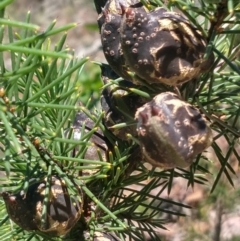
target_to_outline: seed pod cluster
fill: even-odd
[[[130,8],[130,7],[125,10],[120,28],[122,49],[126,62],[130,69],[136,73],[137,75],[151,83],[158,83],[160,82],[169,85],[175,86],[196,78],[202,72],[206,71],[212,62],[212,58],[204,61],[203,57],[206,50],[206,41],[200,32],[193,26],[180,14],[173,12],[169,12],[162,8],[158,8],[147,13],[143,8]]]
[[[151,101],[147,103],[138,109],[135,116],[138,121],[138,131],[139,139],[141,143],[142,151],[144,158],[154,166],[160,167],[166,169],[177,167],[185,168],[192,164],[195,157],[205,149],[211,145],[212,139],[212,132],[205,119],[197,109],[188,103],[179,99],[179,97],[175,94],[170,92],[166,92],[158,95]]]
[[[182,100],[176,95],[170,92],[161,91],[163,84],[170,86],[177,86],[196,78],[211,66],[214,60],[213,53],[208,58],[204,59],[207,43],[201,32],[179,13],[171,12],[159,7],[150,11],[143,6],[139,1],[108,0],[99,19],[99,24],[104,54],[111,68],[120,76],[129,81],[134,81],[134,84],[140,86],[140,84],[128,76],[128,70],[133,71],[137,77],[159,88],[159,94],[150,102],[146,99],[118,90],[114,93],[108,89],[103,90],[103,100],[102,105],[108,114],[104,120],[107,127],[119,123],[128,121],[124,114],[135,117],[139,123],[136,132],[131,125],[119,131],[114,131],[113,134],[122,139],[124,134],[128,132],[134,136],[138,136],[142,152],[143,159],[158,167],[166,169],[178,167],[186,167],[190,165],[198,154],[212,144],[212,133],[205,119],[195,107]]]
[[[113,0],[109,0],[106,4],[102,13],[99,18],[99,26],[101,30],[101,37],[103,49],[106,59],[114,71],[120,76],[128,80],[133,81],[133,77],[128,74],[128,70],[134,72],[137,76],[151,84],[154,83],[162,83],[173,86],[179,85],[195,78],[201,73],[207,71],[214,59],[212,54],[208,59],[204,60],[204,55],[206,51],[206,40],[198,29],[191,24],[184,16],[174,12],[170,12],[163,8],[159,8],[149,11],[136,1]]]
[[[103,10],[98,19],[98,23],[100,30],[101,34],[101,38],[103,50],[105,56],[112,69],[120,76],[128,80],[132,80],[132,77],[128,73],[128,69],[125,62],[125,58],[122,51],[120,39],[120,26],[123,12],[122,10],[123,6],[125,8],[139,1],[135,0],[118,0],[120,1],[109,0],[106,4]]]
[[[9,217],[18,225],[25,230],[31,231],[36,230],[47,234],[51,236],[60,236],[64,235],[69,232],[79,219],[82,213],[82,194],[78,186],[79,196],[74,198],[70,196],[66,185],[64,181],[59,177],[53,176],[51,182],[48,202],[46,205],[46,219],[42,224],[42,213],[44,205],[44,199],[47,182],[46,180],[39,182],[30,185],[26,193],[22,191],[15,194],[13,194],[6,192],[1,193],[2,198],[3,197]]]
[[[105,160],[106,158],[107,145],[105,141],[105,139],[101,130],[96,130],[98,131],[94,132],[90,139],[88,141],[92,144],[88,148],[84,156],[85,159],[95,160],[99,160],[98,151],[100,152],[103,159]],[[75,140],[79,140],[81,139],[81,135],[86,133],[92,130],[93,129],[95,124],[93,120],[88,117],[84,112],[81,111],[76,114],[72,128],[73,129],[74,137]],[[75,148],[74,151],[78,151],[79,148]],[[83,133],[82,127],[84,125],[84,131]]]
[[[105,126],[108,128],[120,123],[125,122],[132,121],[133,119],[132,115],[137,109],[137,108],[146,103],[147,99],[138,95],[132,93],[128,93],[124,88],[129,87],[127,88],[136,87],[132,82],[124,80],[120,81],[118,86],[114,85],[108,87],[103,90],[101,100],[102,109],[106,112],[105,117],[103,121]],[[126,133],[130,133],[135,136],[137,134],[135,126],[126,126],[125,128],[115,129],[111,129],[114,135],[123,140],[127,139]],[[102,79],[105,85],[106,84],[117,75],[110,69],[108,65],[103,64],[101,67],[102,73]]]
[[[186,102],[176,95],[170,92],[164,92],[173,86],[177,86],[195,79],[202,73],[207,71],[214,61],[214,57],[211,53],[208,58],[204,58],[207,45],[207,40],[198,29],[194,26],[182,15],[159,7],[152,10],[147,9],[137,0],[108,0],[98,20],[104,54],[110,66],[116,74],[124,78],[126,82],[126,90],[130,82],[134,82],[134,89],[142,89],[142,83],[151,84],[150,96],[156,95],[151,102],[146,98],[140,98],[137,94],[130,93],[119,85],[119,89],[113,90],[108,87],[103,91],[102,106],[107,114],[104,119],[104,123],[107,127],[129,121],[128,117],[135,117],[139,124],[135,130],[132,125],[119,130],[114,130],[113,134],[122,140],[126,132],[139,139],[143,159],[155,166],[165,168],[186,167],[190,165],[198,154],[212,144],[212,133],[206,121],[197,108]],[[136,75],[129,75],[129,71],[134,72]],[[137,79],[141,79],[141,84]],[[107,79],[104,84],[108,83]]]

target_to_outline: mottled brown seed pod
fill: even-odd
[[[99,160],[98,150],[100,152],[103,159],[106,160],[106,152],[108,148],[106,143],[106,139],[103,134],[100,128],[99,128],[91,137],[88,142],[92,144],[89,146],[84,156],[85,159],[95,160]],[[84,132],[86,133],[90,131],[94,128],[95,124],[93,120],[88,117],[84,112],[81,111],[76,114],[72,128],[73,129],[74,137],[75,140],[79,140],[83,137],[81,137],[82,133],[82,127],[84,124]],[[78,151],[79,148],[76,148],[73,150]]]
[[[144,105],[137,110],[135,117],[138,121],[138,127],[137,129],[143,153],[145,160],[152,164],[154,166],[166,169],[178,167],[184,168],[190,165],[198,154],[211,145],[212,141],[212,133],[210,128],[207,124],[205,119],[201,114],[198,109],[186,102],[179,99],[179,97],[175,94],[170,92],[166,92],[156,96],[152,101]]]
[[[105,3],[104,7],[98,17],[99,30],[100,29],[101,30],[103,24],[104,24],[106,16],[106,14],[120,15],[120,17],[123,13],[123,9],[132,6],[142,6],[142,3],[141,5],[140,0],[109,0]],[[117,26],[120,27],[120,26],[121,25]]]
[[[121,128],[110,128],[113,126],[125,122],[130,122],[134,120],[134,115],[138,107],[140,107],[150,99],[148,99],[140,96],[133,93],[129,93],[126,89],[126,87],[132,88],[137,88],[132,82],[124,80],[120,81],[118,86],[114,85],[108,87],[103,90],[101,100],[101,104],[102,108],[105,112],[103,120],[104,125],[119,139],[126,140],[127,138],[126,134],[130,132],[133,136],[137,136],[136,127],[132,125]],[[102,65],[101,67],[102,73],[102,77],[104,84],[108,83],[110,79],[114,79],[114,73],[108,65]]]
[[[104,120],[104,123],[107,128],[110,128],[114,135],[120,139],[125,140],[127,139],[127,134],[131,132],[131,135],[136,136],[137,134],[135,125],[130,125],[123,128],[115,128],[117,129],[111,128],[111,127],[117,124],[131,122],[133,122],[134,118],[134,113],[136,112],[137,108],[146,103],[146,98],[126,92],[127,91],[115,90],[110,97],[111,106],[110,107],[106,113]],[[104,98],[103,100],[102,98],[102,106],[104,106],[104,102],[106,103]]]
[[[99,16],[98,20],[98,24],[100,29],[102,46],[103,48],[103,52],[107,61],[111,67],[118,75],[127,80],[133,81],[132,75],[127,74],[129,70],[125,63],[125,59],[123,55],[120,40],[120,26],[123,12],[122,11],[122,7],[126,7],[140,2],[137,0],[109,0],[106,4],[102,12]]]
[[[119,29],[121,18],[121,16],[116,14],[109,14],[109,12],[106,16],[106,21],[103,25],[101,32],[101,38],[103,50],[103,52],[107,61],[111,67],[117,74],[123,78],[128,80],[132,80],[132,78],[127,72],[128,70],[126,64],[125,66],[125,61],[124,57],[122,53],[119,36]]]
[[[138,76],[144,79],[150,83],[162,83],[173,86],[181,84],[199,76],[199,74],[209,69],[214,59],[212,54],[207,61],[203,59],[206,49],[206,41],[205,39],[197,28],[190,24],[188,20],[180,14],[173,12],[169,12],[162,8],[158,8],[150,12],[146,11],[142,8],[137,8],[129,7],[124,9],[123,20],[122,18],[120,30],[122,51],[126,62],[130,69],[135,72]]]
[[[9,217],[18,225],[23,229],[31,231],[36,230],[50,235],[51,236],[59,236],[64,235],[69,232],[79,219],[81,215],[82,211],[82,194],[79,188],[79,197],[71,198],[68,192],[65,182],[61,179],[57,177],[52,177],[48,203],[47,204],[47,210],[46,221],[45,223],[41,223],[43,204],[45,193],[47,183],[46,180],[41,181],[29,186],[27,193],[24,194],[23,191],[15,194],[11,194],[7,192],[1,193],[6,206]]]

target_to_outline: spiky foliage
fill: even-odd
[[[104,113],[93,99],[87,101],[87,95],[97,91],[100,95],[101,78],[93,79],[94,84],[84,82],[84,66],[88,59],[75,57],[73,51],[64,47],[67,31],[76,25],[72,24],[58,28],[54,27],[54,20],[44,32],[39,32],[38,27],[30,23],[30,12],[26,17],[26,22],[21,23],[3,18],[4,8],[12,1],[6,0],[0,3],[1,14],[0,41],[0,66],[1,72],[0,107],[1,157],[0,161],[1,179],[1,191],[9,190],[15,192],[22,190],[27,191],[32,179],[36,181],[46,177],[50,180],[51,175],[58,175],[65,181],[71,194],[76,196],[80,195],[74,187],[78,183],[84,194],[84,211],[78,223],[66,237],[55,238],[39,232],[28,232],[21,229],[9,219],[4,203],[0,202],[0,240],[84,240],[83,231],[88,231],[91,241],[95,231],[113,232],[122,240],[143,240],[146,232],[152,240],[160,240],[157,230],[164,227],[163,214],[184,216],[184,212],[172,211],[173,207],[188,208],[190,206],[163,198],[161,194],[166,190],[170,193],[174,178],[180,177],[188,181],[189,186],[194,186],[194,183],[207,184],[212,162],[203,155],[199,155],[193,165],[188,169],[163,170],[146,166],[138,161],[137,140],[129,134],[127,141],[119,140],[101,123]],[[240,90],[239,83],[239,15],[240,4],[236,1],[217,0],[213,2],[201,0],[196,4],[191,1],[155,1],[141,1],[149,8],[164,6],[171,10],[180,9],[189,19],[209,39],[208,53],[213,51],[216,59],[211,71],[201,76],[196,87],[189,83],[182,86],[180,90],[186,100],[199,107],[211,123],[211,127],[215,132],[215,138],[212,146],[220,165],[211,189],[212,193],[224,174],[233,186],[232,175],[236,173],[228,161],[231,154],[240,160],[235,144],[239,141]],[[104,144],[95,149],[94,157],[87,154],[97,135]],[[223,153],[217,142],[220,137],[224,137],[229,145],[228,153]],[[149,98],[149,93],[130,88],[126,91]],[[77,111],[85,114],[77,125],[73,124]],[[49,39],[58,33],[59,40],[53,48]],[[114,86],[118,89],[119,80],[113,80],[102,88]],[[47,208],[42,209],[43,223]],[[124,127],[129,123],[122,123],[114,128]],[[165,204],[171,205],[172,209],[167,209]],[[46,192],[45,205],[46,205],[48,193]],[[102,6],[97,5],[99,12]]]

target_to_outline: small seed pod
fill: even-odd
[[[116,93],[112,96],[111,100],[112,104],[113,107],[115,104],[115,107],[110,109],[109,110],[106,114],[104,121],[105,126],[109,128],[113,133],[114,135],[120,139],[125,140],[127,139],[127,134],[129,133],[134,136],[138,135],[137,134],[135,125],[131,125],[120,128],[110,128],[114,125],[123,123],[132,122],[134,119],[134,114],[139,106],[140,106],[145,103],[146,103],[146,98],[141,97],[137,95],[127,94],[123,96],[117,93]]]
[[[100,30],[101,36],[101,40],[104,54],[107,61],[113,70],[121,77],[127,80],[133,81],[132,75],[127,74],[129,70],[125,63],[125,59],[123,54],[120,41],[120,27],[122,16],[122,7],[127,7],[133,4],[137,3],[141,5],[138,0],[109,0],[106,4],[103,10],[98,19],[98,23]]]
[[[124,9],[123,18],[121,22],[120,32],[122,49],[126,64],[129,66],[130,70],[136,73],[140,78],[144,79],[150,83],[163,83],[172,86],[176,86],[195,78],[199,76],[200,73],[207,71],[213,62],[214,59],[212,54],[207,61],[203,59],[206,49],[206,41],[198,29],[190,24],[188,20],[178,13],[173,12],[169,12],[162,8],[158,8],[150,12],[146,11],[142,8],[137,8],[129,7]]]
[[[98,150],[100,152],[103,159],[105,160],[106,158],[106,152],[108,148],[106,142],[106,140],[102,132],[99,128],[96,132],[92,134],[91,138],[87,141],[92,144],[88,147],[88,148],[84,156],[85,159],[95,160],[99,160]],[[81,111],[76,114],[72,128],[73,129],[74,137],[75,140],[79,140],[83,137],[81,137],[82,132],[82,128],[83,124],[85,126],[84,131],[84,133],[87,133],[93,129],[95,124],[93,120],[88,117],[84,112]],[[79,148],[75,147],[74,151],[78,151]]]
[[[121,123],[132,122],[134,119],[134,115],[138,107],[139,107],[146,103],[149,99],[145,98],[133,93],[129,93],[126,89],[127,87],[131,88],[138,88],[131,81],[122,80],[117,85],[113,85],[103,89],[101,99],[101,103],[102,109],[106,112],[103,119],[103,123],[118,139],[126,140],[127,138],[126,134],[130,132],[133,136],[137,136],[136,127],[132,125],[126,126],[122,128],[110,128],[113,126]],[[101,67],[102,73],[102,77],[104,84],[108,83],[110,79],[114,78],[114,74],[111,70],[108,65],[102,65]]]
[[[9,217],[18,225],[23,229],[31,231],[36,230],[50,235],[51,236],[59,236],[64,235],[69,232],[79,219],[81,215],[82,211],[82,194],[83,193],[79,192],[79,197],[72,198],[69,194],[66,185],[63,180],[57,177],[52,177],[48,203],[47,204],[47,211],[45,223],[41,223],[44,198],[47,183],[46,180],[41,181],[34,184],[30,186],[25,194],[22,191],[16,194],[11,194],[6,192],[1,193],[6,206]]]
[[[101,38],[103,50],[103,52],[107,61],[111,67],[117,74],[123,78],[128,80],[132,80],[132,78],[127,72],[128,70],[126,65],[125,64],[125,60],[121,49],[120,40],[119,29],[121,18],[121,16],[116,14],[112,14],[108,13],[106,16],[106,20],[102,27],[101,32]]]
[[[138,121],[138,127],[137,129],[144,157],[149,162],[154,166],[160,167],[166,169],[178,167],[184,168],[190,165],[198,154],[211,145],[212,141],[212,133],[210,128],[207,124],[205,119],[201,114],[198,109],[188,103],[181,100],[179,98],[176,94],[169,92],[158,94],[151,102],[149,102],[138,109],[135,116]]]

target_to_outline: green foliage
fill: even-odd
[[[213,173],[214,181],[210,192],[219,192],[218,186],[223,175],[233,187],[235,171],[229,162],[229,157],[234,156],[240,160],[236,145],[239,141],[240,89],[239,80],[240,66],[238,50],[240,46],[239,38],[240,26],[239,12],[240,8],[238,1],[208,1],[200,0],[198,6],[191,1],[167,1],[153,0],[150,6],[148,1],[142,1],[150,8],[165,6],[171,10],[179,9],[190,19],[209,40],[207,55],[213,50],[215,57],[215,62],[212,70],[200,77],[196,91],[192,93],[192,83],[185,83],[180,90],[184,98],[193,104],[198,106],[208,119],[215,134],[212,147],[220,165],[215,174],[212,170],[212,163],[205,155],[200,155],[189,169],[162,170],[158,168],[147,168],[134,153],[137,141],[130,134],[128,141],[121,141],[103,126],[102,119],[105,113],[98,107],[102,88],[112,85],[118,86],[117,79],[103,87],[97,65],[89,62],[87,58],[76,58],[72,50],[65,47],[66,32],[75,27],[76,23],[57,28],[54,20],[43,33],[37,26],[30,23],[31,13],[27,13],[25,23],[3,18],[4,8],[13,1],[6,0],[0,2],[0,8],[2,16],[0,30],[0,131],[1,135],[0,150],[1,191],[27,191],[32,179],[38,180],[55,175],[61,176],[67,184],[71,195],[79,195],[73,185],[78,184],[84,193],[86,206],[81,220],[66,237],[54,238],[38,232],[28,232],[21,229],[9,219],[3,201],[0,202],[0,240],[81,240],[83,230],[88,230],[91,236],[97,231],[114,232],[122,240],[143,240],[144,234],[148,233],[151,241],[161,239],[156,231],[157,227],[163,229],[167,220],[163,218],[163,214],[185,216],[184,211],[173,211],[164,207],[164,203],[182,209],[190,209],[189,205],[166,199],[161,196],[165,189],[170,194],[174,178],[180,177],[188,181],[189,187],[195,184],[209,184],[209,173]],[[88,159],[84,157],[91,144],[91,139],[96,131],[100,131],[110,144],[106,157],[98,150],[97,160]],[[72,124],[78,111],[83,112],[94,124],[90,131],[86,131],[87,124],[83,121],[80,140],[75,138]],[[220,137],[225,139],[229,146],[227,153],[223,153],[217,141]],[[129,88],[128,91],[149,98],[149,93]],[[59,39],[54,47],[51,43],[51,37],[58,35]],[[124,123],[114,128],[120,128],[129,124]],[[46,209],[41,215],[46,215]]]

